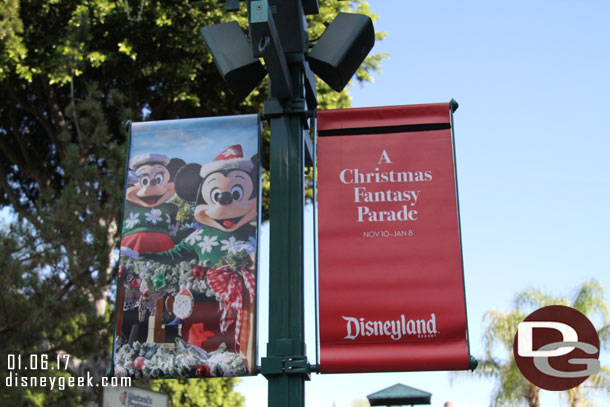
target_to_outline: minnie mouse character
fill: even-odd
[[[177,228],[176,217],[178,207],[169,201],[176,195],[174,180],[178,170],[185,166],[185,162],[178,158],[170,158],[162,154],[151,153],[135,156],[130,163],[130,170],[126,195],[125,212],[121,245],[122,252],[127,255],[144,252],[162,252],[170,249],[175,246],[172,237],[176,235]]]
[[[179,226],[176,220],[177,206],[169,202],[175,195],[174,179],[179,169],[185,165],[184,161],[178,158],[170,158],[162,154],[150,153],[133,157],[130,162],[124,212],[123,235],[121,242],[121,254],[130,257],[136,257],[142,252],[161,252],[173,248]],[[154,313],[156,308],[155,299],[147,297],[148,292],[140,286],[140,280],[133,279],[124,289],[123,325],[121,331],[129,335],[129,342],[132,343],[136,340],[142,343],[146,341],[148,333],[148,322],[147,313]]]

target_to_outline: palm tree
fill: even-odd
[[[518,324],[524,320],[527,315],[536,309],[550,305],[565,305],[576,309],[602,327],[597,329],[602,347],[606,347],[610,342],[609,310],[605,302],[603,288],[599,282],[592,280],[580,285],[571,296],[556,297],[548,295],[537,289],[529,289],[517,294],[514,301],[514,309],[506,312],[491,309],[483,317],[485,328],[483,342],[485,356],[477,358],[480,366],[473,372],[475,376],[492,378],[497,381],[492,394],[491,407],[515,406],[540,407],[539,388],[527,381],[520,372],[513,357],[513,343]],[[565,399],[569,407],[581,407],[590,406],[590,393],[595,390],[602,390],[610,392],[610,369],[602,367],[601,371],[580,385],[565,392]],[[498,348],[502,348],[506,353],[503,358],[496,356]],[[452,378],[464,375],[457,373]]]
[[[527,315],[522,309],[518,308],[508,312],[493,310],[488,311],[483,318],[485,325],[484,338],[484,357],[478,358],[479,366],[474,372],[476,376],[496,378],[496,384],[492,393],[492,407],[515,406],[515,402],[528,407],[540,407],[539,394],[539,388],[528,382],[521,374],[512,355],[513,340],[518,325]],[[507,361],[494,355],[497,344],[508,352]]]

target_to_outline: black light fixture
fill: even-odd
[[[372,20],[367,15],[347,13],[339,13],[334,20],[326,29],[307,57],[312,71],[334,90],[340,92],[347,84],[374,45],[375,35]]]
[[[213,57],[215,63],[223,78],[231,90],[240,98],[244,98],[260,83],[267,73],[265,69],[258,58],[253,58],[250,44],[243,31],[237,22],[233,21],[207,26],[201,29],[201,33]]]

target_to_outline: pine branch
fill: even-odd
[[[25,219],[27,219],[29,222],[37,227],[40,227],[40,224],[37,218],[29,209],[29,208],[22,204],[21,200],[14,194],[14,189],[7,183],[8,176],[6,172],[2,166],[0,166],[0,185],[1,189],[5,194],[11,204],[13,210],[14,210]]]

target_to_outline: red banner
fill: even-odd
[[[444,370],[468,369],[469,357],[452,129],[452,104],[439,104],[318,111],[319,304],[321,372],[326,373]]]

